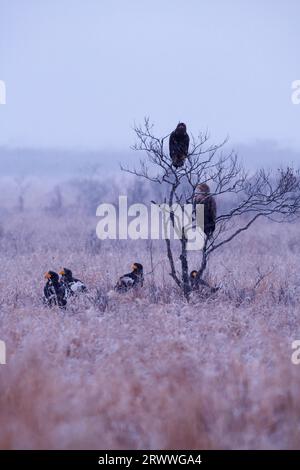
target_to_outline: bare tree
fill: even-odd
[[[62,191],[60,185],[56,185],[53,189],[51,193],[48,198],[49,198],[49,204],[45,207],[45,211],[54,216],[58,217],[62,216],[64,211],[63,202],[63,198]]]
[[[162,187],[164,191],[164,202],[168,202],[171,212],[171,222],[175,229],[175,215],[171,208],[175,202],[184,210],[184,205],[195,202],[195,195],[197,186],[202,183],[207,183],[212,188],[211,195],[215,198],[220,209],[222,201],[230,199],[224,211],[218,212],[216,219],[216,227],[212,235],[205,238],[201,259],[198,266],[197,283],[201,283],[209,258],[216,250],[221,248],[249,229],[251,225],[261,217],[266,217],[279,222],[291,220],[299,215],[300,205],[300,183],[299,172],[290,167],[282,168],[272,171],[267,171],[260,169],[254,172],[245,171],[234,151],[226,151],[227,139],[216,145],[210,143],[210,137],[208,133],[200,133],[197,139],[192,135],[189,153],[184,166],[178,169],[174,168],[168,153],[165,149],[168,136],[159,138],[154,135],[153,126],[147,117],[142,125],[134,128],[137,139],[133,149],[146,154],[146,160],[141,158],[139,168],[120,167],[122,170],[143,178]],[[175,269],[174,252],[170,239],[166,239],[166,249],[170,267],[170,275],[188,299],[191,290],[187,251],[187,238],[183,228],[182,236],[180,240],[180,248],[181,274]]]
[[[25,196],[30,187],[31,183],[29,181],[28,182],[24,176],[20,176],[15,178],[15,182],[17,186],[18,190],[17,197],[17,209],[20,213],[24,212],[25,204]]]

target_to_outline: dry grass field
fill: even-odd
[[[128,271],[133,261],[140,261],[150,271],[149,242],[98,242],[94,237],[96,218],[83,212],[58,214],[32,207],[20,213],[10,208],[2,211],[0,238],[0,338],[7,344],[7,364],[0,367],[0,448],[5,449],[155,449],[203,448],[208,449],[290,449],[300,447],[300,368],[291,363],[291,341],[300,338],[299,304],[300,294],[299,266],[300,262],[299,224],[281,225],[264,221],[259,222],[212,258],[207,275],[210,284],[220,285],[219,291],[211,296],[206,293],[193,294],[189,304],[182,298],[170,276],[163,245],[153,242],[154,273],[146,275],[144,288],[134,294],[119,295],[110,293],[118,276]],[[61,266],[69,267],[89,288],[88,294],[69,303],[66,311],[44,307],[41,301],[45,270],[59,270]],[[196,268],[197,254],[193,253],[191,268]],[[256,287],[259,271],[265,275]]]

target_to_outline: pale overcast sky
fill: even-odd
[[[289,146],[300,150],[300,107],[291,103],[291,82],[300,78],[300,0],[126,0],[0,0],[0,79],[6,81],[7,105],[0,105],[0,146],[87,149],[128,149],[134,138],[131,128],[134,122],[140,122],[146,114],[156,123],[158,134],[166,134],[182,119],[193,132],[208,127],[216,138],[229,134],[233,142],[248,143],[257,140],[274,140],[282,146]]]

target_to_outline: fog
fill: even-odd
[[[103,152],[107,155],[115,151],[127,153],[132,141],[132,126],[147,114],[155,122],[158,135],[167,135],[180,120],[186,121],[190,132],[195,134],[200,130],[208,128],[217,141],[229,134],[232,142],[251,145],[258,140],[273,141],[281,147],[300,149],[299,123],[300,106],[293,105],[291,99],[291,83],[299,78],[298,49],[300,34],[298,22],[300,6],[298,0],[253,2],[209,0],[151,2],[132,0],[129,5],[121,0],[90,0],[86,2],[75,0],[14,1],[0,0],[0,78],[6,82],[6,105],[0,107],[0,145],[8,148],[63,149]],[[260,155],[266,163],[272,162],[274,154]],[[111,168],[111,157],[102,159],[103,166]]]
[[[97,176],[105,178],[109,176],[113,177],[117,176],[122,177],[120,164],[134,166],[143,155],[125,147],[123,152],[119,151],[103,150],[96,151],[82,150],[45,149],[21,148],[10,148],[0,147],[0,177],[20,177],[28,179],[36,179],[56,181],[61,181],[69,178],[83,176],[91,176],[97,169]],[[232,146],[230,142],[225,146],[229,149],[233,148],[238,154],[246,169],[254,170],[263,166],[276,168],[282,165],[292,165],[298,167],[300,163],[300,151],[279,145],[274,141],[257,141],[251,144],[238,143]],[[132,132],[132,142],[134,142],[134,136]]]

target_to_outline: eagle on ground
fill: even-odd
[[[134,288],[141,287],[143,286],[144,279],[143,274],[143,266],[139,263],[134,263],[132,266],[132,271],[120,277],[115,287],[115,291],[119,292],[120,293],[128,292],[130,290]]]
[[[68,297],[81,293],[86,291],[87,289],[84,283],[78,279],[73,277],[73,274],[71,270],[67,268],[63,268],[60,272],[62,285],[65,287],[67,296]]]
[[[67,303],[66,298],[66,290],[64,285],[59,281],[59,276],[56,272],[52,271],[47,271],[44,276],[47,280],[46,284],[44,288],[44,299],[43,297],[44,304],[50,307],[57,306],[64,309]]]

